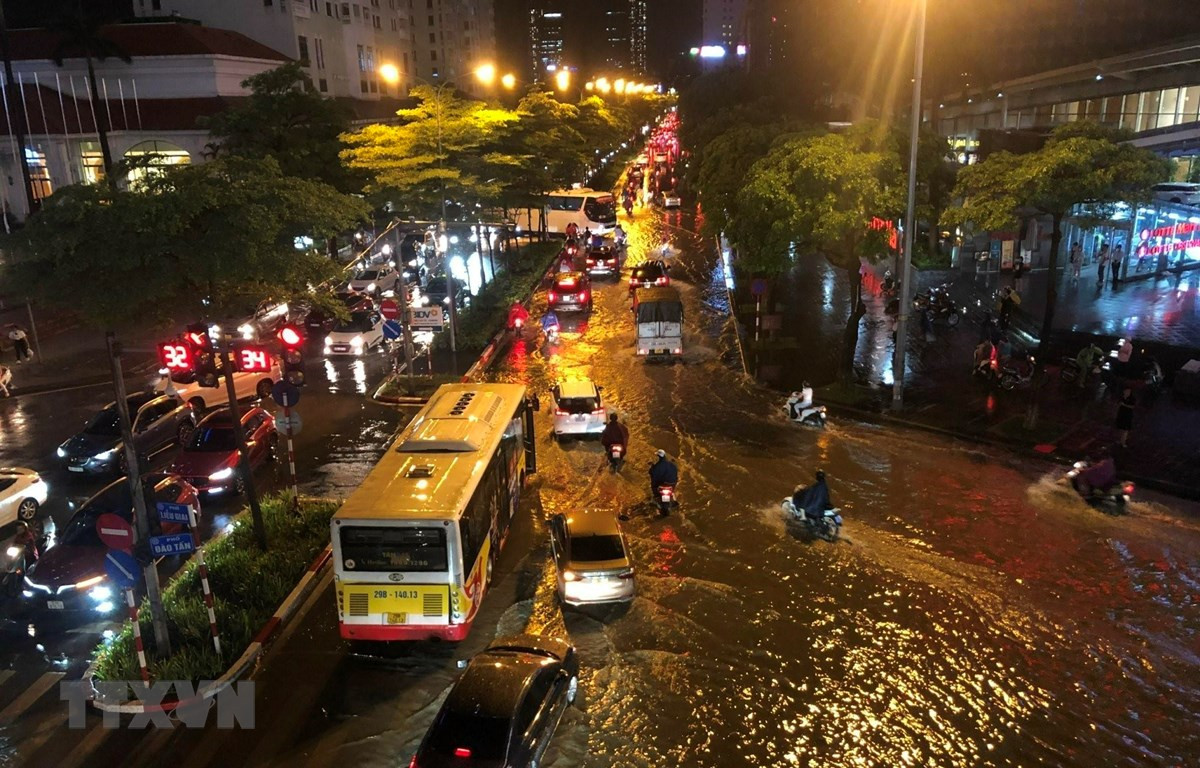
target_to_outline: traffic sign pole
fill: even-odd
[[[293,512],[299,513],[298,492],[298,484],[294,453],[294,433],[290,407],[291,400],[287,393],[283,393],[281,398],[287,429],[286,433],[288,461],[293,496],[292,503]]]
[[[140,674],[145,685],[149,688],[149,677],[146,657],[143,644],[138,617],[138,610],[135,600],[133,588],[126,587],[125,595],[134,638]]]
[[[210,630],[216,652],[219,658],[221,654],[221,646],[215,616],[214,602],[209,582],[207,568],[198,531],[198,523],[194,507],[189,506],[189,517],[201,581],[203,596],[207,610],[210,623]]]
[[[414,373],[413,369],[415,364],[411,330],[411,325],[406,315],[402,328],[404,352],[408,378],[408,393],[410,397],[415,395]]]

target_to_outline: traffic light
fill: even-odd
[[[279,329],[277,336],[282,346],[282,355],[283,363],[282,378],[289,383],[300,387],[305,383],[303,351],[304,336],[296,325],[286,324]]]
[[[217,359],[207,325],[200,323],[187,326],[184,338],[191,351],[192,365],[197,383],[201,386],[215,388],[219,386]]]
[[[268,347],[258,344],[233,342],[234,370],[239,372],[268,373],[272,371],[272,353]]]
[[[166,342],[162,342],[157,345],[158,353],[161,365],[169,374],[181,373],[191,371],[193,366],[193,358],[191,346],[182,340],[178,339]]]

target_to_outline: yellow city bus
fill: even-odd
[[[450,384],[440,387],[412,421],[389,446],[382,459],[332,517],[331,532],[340,636],[348,639],[376,641],[439,639],[458,641],[466,637],[490,581],[497,558],[517,510],[524,477],[535,470],[533,414],[535,403],[526,397],[525,387],[517,384]]]

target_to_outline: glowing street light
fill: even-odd
[[[602,93],[606,94],[610,93],[611,87],[607,78],[602,77],[596,80],[596,86]]]
[[[570,82],[570,74],[568,70],[563,69],[558,71],[555,75],[555,82],[558,90],[565,91],[569,88]]]
[[[481,65],[474,70],[475,77],[484,85],[490,86],[495,82],[496,76],[496,69],[494,65],[490,63],[486,63]]]
[[[585,84],[585,89],[588,91],[593,91],[595,88],[595,81],[587,81]]]
[[[400,72],[396,65],[391,63],[384,63],[378,68],[378,72],[384,81],[390,84],[395,84],[399,82],[400,78]]]
[[[625,87],[625,83],[624,79],[617,79],[614,84],[614,89],[617,94],[621,94],[624,93]]]
[[[501,79],[501,83],[503,87],[510,90],[514,88],[516,83],[516,77],[511,73],[506,73]]]

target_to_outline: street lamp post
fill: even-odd
[[[914,242],[917,160],[922,103],[922,79],[927,0],[916,0],[918,17],[914,57],[914,79],[911,115],[907,199],[904,227],[904,239],[898,274],[900,282],[900,293],[893,367],[893,410],[902,410],[907,334],[907,323],[912,300],[911,259]]]

